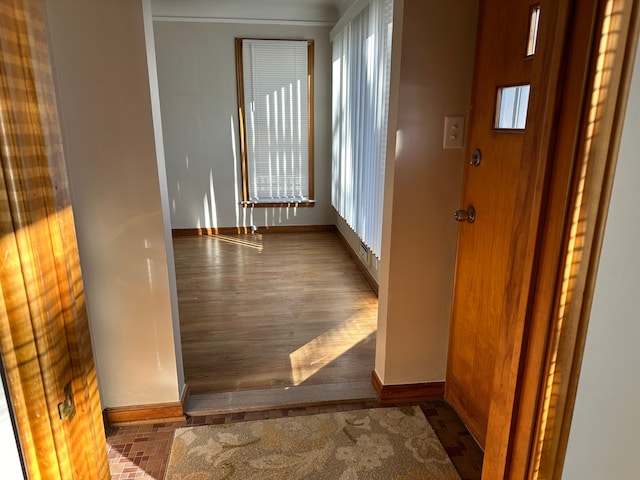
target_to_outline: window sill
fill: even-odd
[[[289,201],[262,202],[244,201],[239,203],[245,208],[272,208],[276,207],[283,208],[311,208],[315,206],[315,200],[301,200],[299,201],[293,200]]]

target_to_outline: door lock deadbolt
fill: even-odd
[[[471,167],[472,166],[477,167],[480,165],[481,161],[481,157],[482,157],[480,149],[475,149],[472,154],[470,162]]]

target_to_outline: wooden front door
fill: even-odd
[[[483,478],[560,478],[566,445],[581,349],[590,299],[584,292],[593,287],[598,242],[602,240],[607,194],[610,188],[621,117],[624,113],[624,81],[628,83],[640,20],[637,0],[544,0],[528,3],[521,0],[481,0],[467,158],[477,149],[482,153],[478,162],[466,164],[459,220],[466,220],[470,206],[475,207],[475,221],[460,223],[445,395],[485,449]],[[529,84],[530,93],[525,125],[517,108],[501,123],[496,125],[496,112],[503,109],[497,98],[501,88]],[[536,48],[529,50],[535,14],[539,20]],[[502,127],[511,121],[518,128],[507,130]]]
[[[26,0],[18,2],[2,2],[0,9],[0,253],[0,351],[8,385],[26,472],[31,479],[86,479],[105,480],[110,477],[106,451],[106,444],[82,285],[78,253],[51,72],[44,13],[41,0]]]
[[[473,224],[460,212],[455,283],[446,384],[446,396],[483,448],[486,437],[496,356],[505,303],[508,299],[507,286],[515,216],[519,215],[517,197],[525,135],[529,127],[527,120],[529,92],[536,94],[530,87],[532,83],[532,65],[536,59],[538,6],[530,0],[487,0],[481,2],[470,121],[461,205],[462,210],[476,209]]]

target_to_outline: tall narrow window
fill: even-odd
[[[527,40],[526,57],[530,57],[535,55],[537,44],[538,31],[540,18],[540,5],[536,4],[530,8],[530,14],[528,35]]]
[[[357,15],[340,30],[332,33],[333,51],[333,119],[332,160],[332,205],[377,257],[381,255],[382,219],[388,116],[393,0],[371,0]]]
[[[279,206],[284,205],[313,206],[313,41],[236,39],[236,56],[242,157],[243,201],[245,206]]]

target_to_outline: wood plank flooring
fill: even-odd
[[[228,392],[300,385],[318,385],[368,381],[374,365],[377,299],[334,232],[309,233],[305,232],[191,237],[175,237],[174,244],[183,356],[186,381],[192,394]]]

